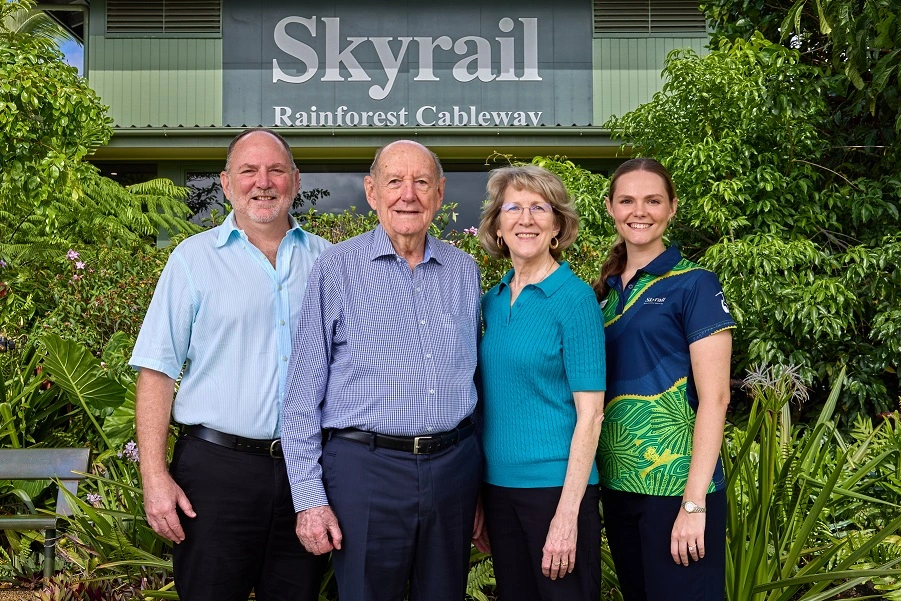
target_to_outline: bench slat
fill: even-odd
[[[64,449],[0,449],[0,479],[6,480],[23,479],[49,479],[56,478],[68,480],[80,480],[85,477],[72,471],[84,471],[88,463],[90,449],[84,448],[66,448]]]
[[[0,517],[0,530],[13,530],[17,531],[30,530],[43,530],[56,528],[56,518],[53,516],[46,516],[30,514],[6,516]]]

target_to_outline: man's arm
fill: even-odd
[[[155,532],[176,543],[183,542],[185,535],[176,512],[176,505],[190,518],[196,515],[188,499],[169,474],[166,463],[166,449],[174,391],[174,380],[164,373],[143,367],[139,373],[136,390],[136,429],[141,456],[140,466],[144,492],[144,505],[149,523]]]
[[[341,548],[342,534],[336,517],[328,503],[323,484],[320,463],[322,434],[321,425],[322,405],[327,387],[332,344],[341,304],[341,295],[323,269],[321,258],[312,268],[302,305],[298,327],[292,339],[292,353],[286,383],[286,393],[282,409],[282,441],[296,515],[296,535],[307,551],[319,555]]]

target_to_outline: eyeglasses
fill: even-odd
[[[500,209],[501,213],[513,217],[519,217],[526,208],[528,209],[532,217],[537,219],[549,216],[553,214],[553,208],[550,204],[542,203],[534,204],[528,207],[524,207],[514,203],[504,203]]]

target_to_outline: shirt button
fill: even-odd
[[[426,321],[424,320],[420,320],[420,325],[425,325],[426,323]]]
[[[429,353],[424,356],[428,359],[431,359],[432,358],[432,354],[430,353]]]
[[[632,289],[633,287],[633,285],[629,284],[631,285],[628,285],[627,289]]]
[[[421,292],[421,287],[417,287],[416,290],[417,292]]]
[[[285,321],[283,320],[281,320],[280,323],[280,325],[284,326],[285,325]]]
[[[433,430],[433,428],[432,427],[428,427],[427,430],[428,432],[432,432]]]
[[[435,393],[434,389],[429,389],[429,394],[433,394]]]
[[[288,359],[288,357],[287,356],[283,356],[282,359],[282,361],[287,361]]]
[[[279,291],[281,291],[283,287],[281,286],[283,285],[279,285],[278,288]]]

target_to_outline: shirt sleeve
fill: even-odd
[[[563,335],[562,346],[565,372],[571,391],[602,391],[606,389],[606,375],[605,344],[603,324],[603,314],[592,291],[589,295],[582,294],[576,302],[566,308],[567,317],[563,322]]]
[[[187,357],[190,344],[192,327],[196,311],[197,302],[192,281],[182,254],[176,249],[170,257],[159,279],[136,342],[129,364],[135,369],[147,368],[164,373],[174,380],[178,379]]]
[[[338,278],[330,277],[320,260],[313,266],[303,301],[299,323],[292,341],[292,353],[288,371],[282,419],[282,440],[295,510],[300,511],[329,504],[322,481],[322,472],[319,460],[322,452],[321,413],[326,390],[334,336],[341,317],[341,292],[337,284]]]
[[[712,272],[705,270],[698,270],[699,276],[692,287],[686,294],[683,310],[683,322],[687,340],[689,344],[723,330],[737,327],[731,315],[718,277]]]

